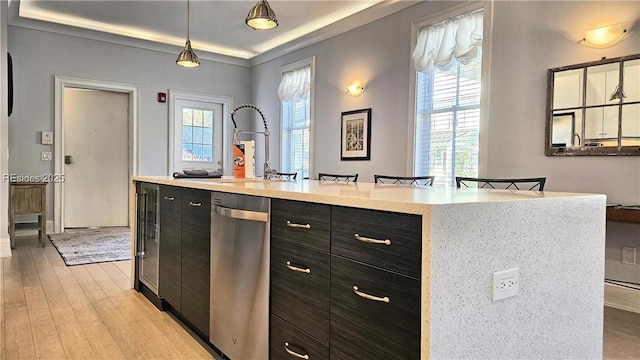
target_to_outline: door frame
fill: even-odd
[[[64,88],[70,88],[108,91],[128,94],[129,105],[128,114],[128,170],[129,176],[138,174],[138,140],[139,86],[135,85],[97,80],[55,75],[55,110],[54,149],[55,153],[54,160],[54,170],[57,178],[64,178],[64,123],[63,119],[64,109]],[[58,181],[53,184],[54,188],[54,233],[64,233],[63,221],[64,217],[64,181]],[[130,201],[132,183],[129,182],[128,196]]]
[[[170,176],[176,171],[174,161],[174,154],[176,147],[181,147],[181,144],[175,144],[175,115],[176,101],[180,100],[197,101],[218,104],[222,105],[222,149],[223,174],[233,174],[231,151],[230,147],[232,132],[230,125],[230,113],[233,108],[233,98],[228,96],[215,95],[169,89],[169,130],[168,169],[168,175]]]

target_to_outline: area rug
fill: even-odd
[[[49,238],[62,257],[67,266],[113,261],[126,260],[130,260],[131,242],[131,235],[129,227],[107,227],[103,228],[83,229],[67,229],[63,234],[50,234]]]

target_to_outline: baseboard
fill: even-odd
[[[12,253],[11,255],[10,238],[8,237],[6,238],[0,238],[0,257],[11,257]]]
[[[640,290],[635,290],[609,283],[605,283],[604,294],[604,305],[611,307],[636,313],[640,313]]]

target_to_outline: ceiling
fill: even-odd
[[[276,48],[285,49],[306,40],[303,46],[354,28],[412,5],[418,1],[385,0],[325,1],[299,0],[295,1],[269,0],[280,24],[275,29],[258,31],[247,26],[244,21],[250,8],[258,1],[242,1],[190,0],[190,38],[194,49],[200,58],[205,58],[210,54],[248,60]],[[106,1],[96,0],[56,1],[10,0],[10,25],[52,30],[90,38],[92,33],[111,34],[120,37],[174,46],[177,54],[184,45],[187,33],[187,0],[169,0]],[[346,21],[338,21],[349,17]]]

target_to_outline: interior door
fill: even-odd
[[[128,192],[129,164],[128,135],[129,99],[128,94],[108,91],[65,88],[63,109],[65,166],[64,167],[64,228],[116,226],[128,226]]]

